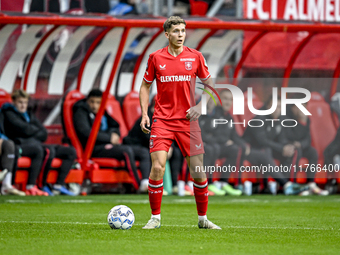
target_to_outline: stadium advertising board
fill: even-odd
[[[244,12],[245,18],[249,19],[274,20],[296,20],[336,22],[340,22],[340,0],[244,0]]]

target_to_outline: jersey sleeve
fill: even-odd
[[[155,78],[155,68],[154,63],[153,59],[154,60],[153,56],[150,55],[148,60],[147,65],[143,79],[144,79],[144,81],[150,84],[152,83]]]
[[[202,54],[199,54],[199,61],[197,73],[197,76],[203,81],[207,79],[211,76],[208,70],[208,67],[205,59]]]

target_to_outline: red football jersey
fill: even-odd
[[[196,131],[200,130],[198,123],[198,121],[189,122],[186,118],[187,110],[196,105],[195,98],[195,89],[196,77],[199,77],[203,81],[209,78],[210,76],[206,62],[202,54],[198,51],[184,46],[182,51],[176,58],[168,52],[168,46],[150,54],[144,76],[144,80],[148,83],[152,83],[154,79],[156,79],[157,87],[157,95],[156,99],[152,125],[154,127],[162,127],[170,130],[187,131]]]

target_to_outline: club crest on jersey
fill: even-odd
[[[162,65],[164,66],[160,65],[159,64],[160,70],[165,70],[166,68],[166,64]]]
[[[154,144],[154,143],[153,139],[150,139],[150,143],[149,147],[152,148],[153,148]]]
[[[185,69],[188,70],[192,70],[192,62],[185,62]]]

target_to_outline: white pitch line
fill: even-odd
[[[4,221],[0,220],[0,223],[13,223],[30,224],[63,224],[80,225],[104,225],[108,223],[97,223],[79,222],[53,222],[35,221]]]
[[[10,200],[5,200],[6,203],[40,203],[40,201],[38,200],[26,200],[12,199],[8,199]]]
[[[84,200],[61,200],[62,203],[93,203],[96,201],[92,200],[86,200],[82,199]]]
[[[272,226],[274,227],[268,226],[224,226],[224,228],[231,229],[264,229],[285,230],[312,230],[333,231],[339,231],[340,229],[329,228],[325,228],[303,227],[278,227]],[[107,223],[102,222],[98,223],[92,222],[55,222],[33,221],[4,221],[0,220],[0,223],[9,223],[30,224],[60,224],[81,225],[107,225]],[[188,227],[197,228],[197,225],[166,225],[162,224],[162,226],[167,227],[179,227],[186,228]],[[144,224],[135,224],[133,225],[140,226],[144,226]]]
[[[125,199],[121,200],[118,200],[115,202],[120,203],[125,203],[140,204],[148,204],[149,202],[150,201],[146,199],[140,200],[132,200]]]
[[[255,199],[239,199],[233,198],[235,199],[227,199],[223,201],[219,201],[217,202],[213,200],[210,201],[210,204],[224,204],[247,203],[319,203],[325,201],[314,200],[306,198],[307,199],[289,199],[267,200],[262,200],[254,198]],[[59,201],[62,203],[67,203],[72,204],[70,203],[78,204],[85,203],[83,204],[90,203],[103,203],[103,201],[99,201],[88,199],[64,199]],[[195,202],[193,198],[180,198],[168,201],[167,200],[163,201],[163,204],[181,203],[186,204],[192,204]],[[125,199],[120,199],[114,202],[118,204],[120,203],[125,204],[123,203],[136,204],[148,204],[150,200],[144,199],[139,200]],[[4,200],[4,203],[20,203],[24,204],[35,203],[40,203],[43,201],[38,200],[10,199],[6,199],[8,200]],[[327,200],[327,202],[332,202],[336,203],[340,202],[340,199],[335,199],[333,200]],[[45,203],[49,201],[44,201]]]

